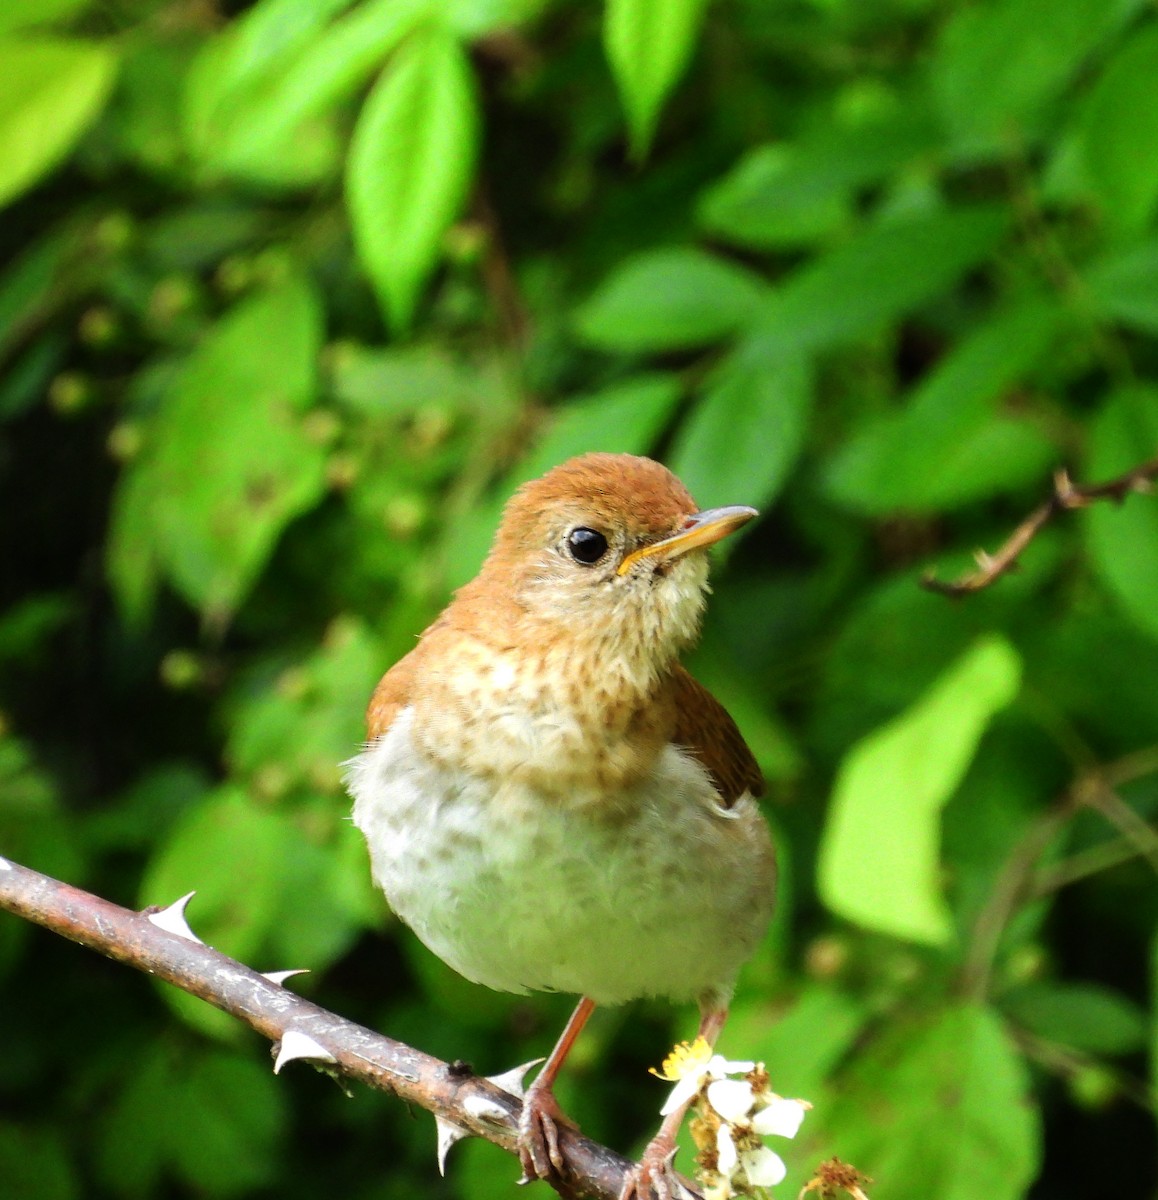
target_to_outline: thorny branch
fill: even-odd
[[[1018,558],[1041,529],[1057,514],[1087,507],[1100,500],[1109,499],[1121,502],[1130,493],[1151,491],[1158,472],[1158,456],[1104,483],[1084,486],[1074,485],[1065,469],[1055,472],[1053,494],[1018,526],[997,552],[991,555],[983,550],[976,553],[977,570],[954,581],[939,581],[931,570],[922,579],[922,586],[943,595],[958,597],[982,590],[1016,566]]]
[[[520,1098],[490,1080],[478,1077],[344,1019],[286,990],[277,975],[268,978],[174,928],[184,928],[181,903],[167,910],[132,911],[0,857],[0,907],[108,957],[160,978],[232,1015],[281,1046],[279,1063],[298,1056],[335,1070],[343,1079],[387,1091],[432,1112],[439,1120],[440,1154],[447,1134],[482,1136],[513,1153],[521,1107]],[[560,1125],[560,1140],[572,1177],[553,1186],[567,1200],[586,1196],[596,1200],[617,1200],[632,1163],[569,1127]],[[157,920],[177,911],[177,918]]]

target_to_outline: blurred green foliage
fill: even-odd
[[[1048,492],[1054,467],[1095,482],[1155,456],[1158,438],[1158,15],[1141,0],[612,0],[602,10],[571,0],[6,0],[0,26],[0,852],[130,905],[166,902],[195,887],[192,924],[207,940],[263,969],[310,967],[297,986],[336,1011],[489,1073],[546,1050],[566,1013],[566,999],[498,997],[458,980],[391,920],[373,890],[339,779],[375,680],[475,568],[510,489],[573,453],[594,448],[654,453],[680,471],[703,504],[759,503],[766,516],[717,562],[716,591],[695,670],[733,710],[767,772],[783,870],[779,920],[743,978],[723,1049],[767,1061],[775,1086],[816,1106],[788,1155],[792,1196],[822,1157],[852,1159],[891,1200],[1156,1195],[1153,1063],[1158,1056],[1158,506],[1144,496],[1057,519],[1029,546],[1018,573],[958,604],[919,588],[923,570],[964,571],[973,546],[994,547]],[[202,1005],[20,924],[0,917],[0,1193],[17,1198],[505,1196],[515,1163],[478,1142],[458,1149],[445,1184],[434,1173],[434,1128],[386,1096],[342,1093],[303,1070],[274,1079],[259,1041]],[[561,1098],[591,1134],[628,1151],[651,1132],[663,1094],[648,1074],[692,1016],[642,1005],[599,1015],[573,1057]]]

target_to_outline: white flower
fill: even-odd
[[[805,1114],[811,1106],[805,1102],[793,1099],[785,1099],[777,1096],[770,1099],[752,1118],[751,1125],[754,1131],[762,1136],[775,1135],[793,1139],[799,1130]]]
[[[773,1187],[786,1177],[787,1169],[782,1159],[767,1146],[761,1145],[752,1148],[736,1146],[733,1126],[724,1123],[717,1132],[717,1168],[720,1174],[733,1181],[741,1171],[750,1185],[756,1187]]]
[[[724,1079],[709,1083],[706,1093],[709,1104],[724,1121],[731,1124],[746,1123],[757,1133],[763,1136],[772,1135],[795,1138],[805,1114],[811,1106],[805,1101],[785,1099],[768,1091],[754,1089],[749,1081]]]
[[[699,1036],[693,1043],[681,1042],[665,1060],[660,1071],[651,1070],[653,1074],[675,1084],[660,1112],[665,1116],[690,1102],[699,1092],[707,1080],[722,1080],[730,1074],[744,1074],[754,1069],[754,1062],[729,1061],[714,1053],[705,1039]]]
[[[750,1083],[746,1080],[720,1079],[709,1084],[707,1090],[707,1100],[716,1113],[728,1122],[735,1122],[749,1116],[756,1104],[756,1096]]]

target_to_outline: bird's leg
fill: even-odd
[[[542,1069],[525,1094],[519,1122],[518,1150],[525,1181],[549,1178],[563,1173],[565,1165],[558,1138],[559,1124],[574,1125],[560,1109],[553,1093],[554,1084],[562,1064],[595,1007],[593,1000],[583,997],[574,1011]]]
[[[676,1200],[685,1190],[674,1169],[673,1163],[679,1131],[695,1096],[665,1116],[658,1131],[646,1148],[634,1171],[629,1175],[620,1194],[619,1200]],[[727,1016],[727,1008],[713,1007],[702,1012],[697,1036],[703,1038],[713,1049]]]

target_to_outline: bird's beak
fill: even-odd
[[[656,555],[666,558],[675,558],[693,549],[710,545],[736,530],[758,515],[756,509],[745,506],[727,506],[702,511],[689,517],[679,532],[667,538],[640,548],[627,555],[617,569],[617,574],[622,576],[637,562]]]

